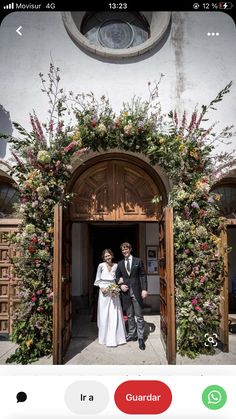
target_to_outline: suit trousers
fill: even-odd
[[[126,310],[128,318],[128,323],[129,329],[128,336],[137,337],[138,335],[138,339],[143,339],[144,335],[144,330],[145,324],[142,311],[142,308],[137,300],[134,295],[131,298],[131,302],[130,306]],[[135,318],[135,316],[137,321],[136,323]]]

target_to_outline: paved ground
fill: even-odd
[[[141,351],[138,347],[137,342],[130,342],[115,348],[108,348],[97,343],[97,328],[96,323],[92,322],[87,314],[78,318],[78,323],[73,325],[73,338],[68,349],[65,359],[65,364],[86,365],[154,365],[152,364],[161,365],[167,364],[165,355],[160,336],[160,319],[158,315],[145,315],[146,326],[145,331],[147,335],[146,346],[146,351]],[[215,355],[211,356],[202,355],[193,360],[186,357],[177,356],[177,364],[180,365],[192,364],[190,365],[206,364],[219,365],[236,364],[236,334],[229,334],[230,352],[226,353],[217,350]],[[0,340],[0,364],[4,364],[8,356],[13,353],[16,347],[14,344],[8,341]],[[43,358],[34,364],[52,364],[52,357],[48,358]]]

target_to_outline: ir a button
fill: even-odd
[[[97,414],[104,410],[107,406],[109,402],[109,394],[107,389],[102,383],[95,381],[85,381],[78,381],[73,383],[66,389],[65,396],[65,402],[69,410],[76,414],[81,415],[92,415]]]
[[[170,388],[164,383],[160,381],[152,380],[142,380],[136,381],[127,381],[123,383],[116,389],[114,398],[117,406],[121,411],[127,414],[159,414],[164,412],[168,409],[171,404],[172,400],[172,394]]]

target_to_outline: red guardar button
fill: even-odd
[[[162,413],[168,409],[171,404],[172,400],[172,394],[170,388],[164,383],[160,381],[152,380],[144,380],[136,381],[127,381],[119,385],[115,392],[114,398],[117,406],[121,411],[127,414],[158,414]]]

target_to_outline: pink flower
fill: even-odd
[[[93,118],[92,121],[92,125],[94,128],[95,126],[96,128],[97,122],[96,118]]]
[[[49,131],[52,132],[53,130],[53,126],[54,124],[52,118],[49,123]]]
[[[55,173],[58,174],[60,165],[61,163],[62,162],[58,160],[56,163]]]
[[[37,295],[41,295],[43,292],[43,290],[37,290],[36,293]]]
[[[194,266],[194,270],[193,268],[194,272],[194,273],[198,273],[199,271],[199,266],[198,265]]]
[[[32,301],[33,303],[37,301],[37,299],[34,295],[31,299],[31,303]]]
[[[61,132],[63,127],[64,123],[63,121],[59,121],[57,128],[57,131],[58,133]]]
[[[132,128],[132,124],[126,124],[128,125],[124,126],[124,132],[126,135],[130,135]]]
[[[189,254],[190,253],[190,249],[185,249],[184,252],[185,254]]]
[[[196,305],[198,302],[196,298],[191,301],[192,305]]]
[[[120,126],[120,121],[118,117],[117,120],[116,118],[114,122],[115,124],[115,128],[119,128]]]
[[[51,299],[53,298],[53,292],[52,292],[48,294],[48,298]]]
[[[206,279],[206,277],[205,276],[201,276],[200,279],[200,283],[204,283]]]
[[[64,146],[64,151],[67,152],[71,150],[71,149],[77,145],[78,144],[74,141],[73,140],[70,144],[65,147]]]
[[[177,128],[178,125],[178,118],[176,110],[174,112],[174,121]]]
[[[198,306],[196,306],[194,307],[196,311],[201,312],[203,310]]]
[[[79,156],[83,154],[87,151],[87,148],[83,148],[79,150],[74,154],[77,156]]]
[[[196,112],[193,112],[190,124],[188,128],[190,133],[191,131],[192,133],[192,131],[196,124],[197,114]]]

